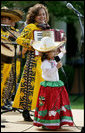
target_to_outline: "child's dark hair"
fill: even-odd
[[[48,57],[47,53],[42,53],[41,57],[41,61],[43,61],[48,58]]]

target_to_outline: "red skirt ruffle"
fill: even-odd
[[[68,124],[69,126],[73,126],[73,119],[71,110],[70,103],[67,91],[66,92],[65,86],[59,87],[50,87],[46,86],[48,87],[41,86],[40,89],[37,102],[36,108],[35,112],[33,125],[40,127],[38,126],[44,126],[50,129],[57,129],[61,127],[63,125]]]

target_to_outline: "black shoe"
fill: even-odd
[[[33,121],[31,118],[31,117],[27,118],[24,118],[24,121],[34,122]]]
[[[84,127],[82,127],[81,132],[84,132]]]
[[[33,121],[30,116],[30,114],[28,110],[23,110],[22,116],[24,117],[24,121],[27,121],[32,122]]]

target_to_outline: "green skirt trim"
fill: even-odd
[[[42,123],[47,124],[51,125],[50,124],[52,125],[52,123],[59,123],[60,125],[60,121],[63,120],[67,122],[73,122],[73,118],[70,116],[62,116],[61,119],[51,120],[47,120],[41,119],[37,117],[34,117],[34,122],[38,122],[44,124]]]
[[[45,87],[49,86],[52,87],[59,87],[64,86],[64,83],[60,80],[58,81],[44,81],[39,84]]]

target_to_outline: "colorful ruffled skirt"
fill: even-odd
[[[67,91],[66,90],[63,82],[59,80],[59,81],[56,82],[52,81],[54,82],[45,81],[41,82],[41,84],[38,97],[36,108],[34,116],[34,120],[33,125],[38,126],[38,127],[43,126],[49,129],[57,129],[61,127],[63,125],[68,124],[69,126],[73,126],[73,117],[72,115],[70,103]]]

